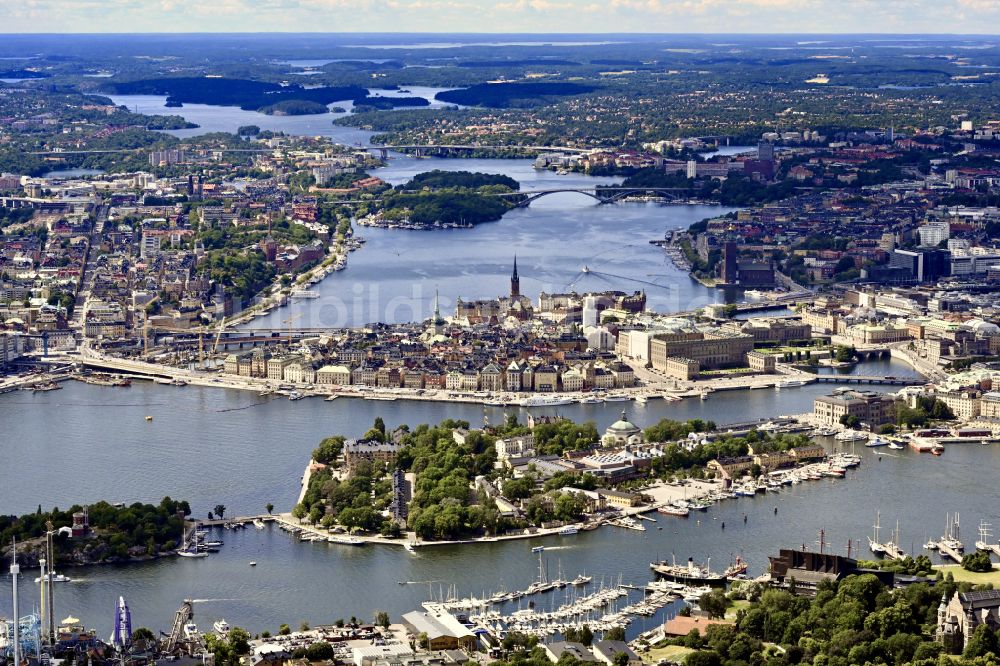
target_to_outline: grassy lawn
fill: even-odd
[[[951,572],[956,582],[970,582],[976,584],[981,584],[992,583],[995,587],[1000,586],[1000,569],[994,568],[993,572],[977,573],[968,571],[964,569],[959,565],[935,565],[934,570],[940,570],[945,575]]]
[[[724,619],[735,621],[738,611],[742,609],[750,606],[750,602],[745,600],[735,600],[727,610]]]
[[[663,659],[676,662],[682,661],[686,656],[695,651],[689,648],[681,646],[667,646],[660,648],[655,648],[643,653],[640,655],[644,663],[649,663],[654,664]]]

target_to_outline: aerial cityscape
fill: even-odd
[[[0,62],[0,665],[357,666],[584,666],[1000,665],[1000,333],[1000,37],[991,34],[1000,6],[981,0],[898,3],[761,0],[455,3],[436,0],[174,3],[170,1],[4,3]]]

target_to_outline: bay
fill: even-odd
[[[845,553],[849,539],[857,556],[879,508],[886,528],[900,520],[900,543],[909,553],[943,529],[945,512],[961,511],[968,542],[979,519],[996,520],[998,493],[991,481],[1000,448],[967,445],[950,447],[942,458],[904,452],[859,450],[865,462],[845,479],[804,483],[773,494],[727,501],[686,520],[657,515],[645,533],[609,528],[570,537],[423,549],[414,557],[396,546],[354,548],[323,543],[300,543],[274,528],[218,532],[226,543],[221,552],[204,560],[173,559],[126,566],[76,568],[67,572],[78,581],[57,586],[57,615],[74,614],[104,634],[111,630],[115,599],[123,594],[130,603],[135,624],[165,629],[182,598],[196,599],[196,618],[206,629],[217,617],[254,631],[275,630],[280,623],[325,622],[353,615],[369,619],[376,610],[387,610],[395,618],[452,583],[461,597],[506,587],[523,589],[537,576],[538,560],[530,546],[545,545],[544,559],[550,576],[560,567],[569,578],[584,571],[599,580],[640,584],[650,579],[649,562],[661,558],[712,560],[712,567],[723,568],[736,553],[750,561],[752,574],[760,574],[779,547],[814,547],[822,528],[828,552]],[[138,384],[126,390],[70,384],[63,390],[30,398],[37,403],[28,410],[20,393],[0,396],[0,422],[14,426],[3,447],[10,465],[1,472],[0,503],[6,510],[30,510],[42,499],[61,504],[97,498],[156,501],[163,494],[190,498],[197,515],[220,501],[228,506],[227,515],[263,511],[263,503],[272,500],[280,511],[294,501],[296,484],[310,449],[327,433],[359,434],[379,414],[390,425],[464,417],[476,425],[482,423],[481,407],[439,403],[271,400],[262,404],[254,394],[215,389]],[[644,427],[660,417],[734,419],[750,414],[773,415],[802,411],[832,385],[811,385],[800,389],[716,392],[708,400],[624,406],[632,420]],[[579,420],[594,419],[602,429],[615,418],[623,403],[560,407],[559,412]],[[562,592],[536,599],[540,605],[563,603]],[[903,374],[896,361],[880,361],[882,371]],[[23,581],[22,599],[32,599],[37,586]],[[0,615],[9,615],[9,595],[0,595]],[[491,419],[503,418],[501,409],[488,409]],[[662,617],[635,624],[633,633]],[[142,418],[147,411],[156,417],[148,427]]]

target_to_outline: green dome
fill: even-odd
[[[627,420],[625,411],[623,410],[620,420],[609,426],[606,432],[610,434],[614,433],[629,434],[639,433],[640,429],[639,427]]]

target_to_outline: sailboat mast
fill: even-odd
[[[13,615],[12,619],[13,657],[15,666],[21,664],[20,625],[18,594],[18,577],[20,573],[20,569],[16,559],[16,540],[12,540],[12,562],[9,569],[12,581],[12,605]]]

